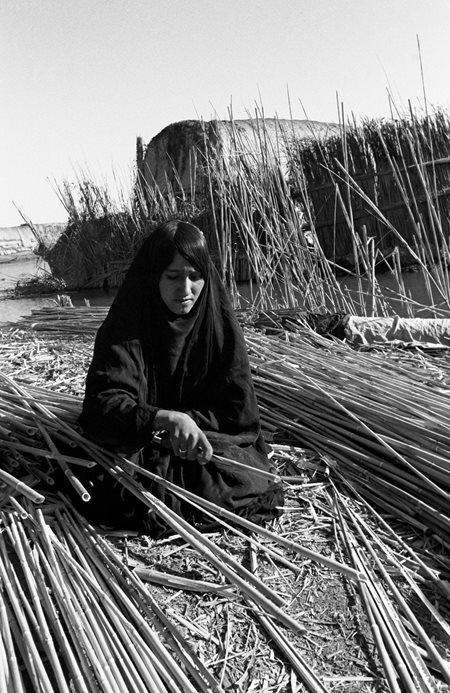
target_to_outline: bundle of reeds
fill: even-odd
[[[73,306],[69,307],[50,306],[38,309],[34,309],[30,316],[24,316],[18,325],[25,329],[30,328],[37,332],[54,332],[61,337],[67,336],[73,334],[81,334],[90,335],[95,334],[101,324],[107,315],[108,307],[102,306],[81,306],[74,309]]]
[[[122,562],[103,539],[78,516],[72,514],[65,504],[54,505],[51,524],[40,510],[25,502],[19,512],[1,512],[3,530],[0,537],[0,568],[1,584],[0,609],[3,614],[1,639],[4,655],[1,669],[2,689],[15,693],[21,691],[113,691],[117,693],[155,691],[159,693],[172,692],[218,691],[222,689],[176,628],[154,603],[144,585]]]

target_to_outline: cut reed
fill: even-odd
[[[357,352],[296,325],[297,335],[280,332],[281,338],[244,328],[263,419],[275,440],[274,448],[280,476],[285,478],[287,501],[298,496],[300,506],[284,513],[285,532],[265,532],[191,498],[200,507],[226,523],[225,555],[234,540],[252,546],[262,565],[275,567],[281,586],[276,591],[270,582],[252,579],[216,550],[216,537],[206,542],[181,523],[145,493],[132,475],[136,471],[122,459],[105,457],[106,453],[84,440],[76,426],[81,397],[57,391],[65,385],[58,377],[50,391],[37,362],[28,369],[29,383],[0,379],[1,441],[2,466],[38,489],[42,472],[52,477],[53,457],[29,452],[33,449],[57,455],[42,432],[43,428],[57,449],[59,440],[82,449],[85,463],[105,464],[142,499],[171,521],[174,531],[181,532],[192,555],[208,558],[217,576],[225,575],[225,588],[209,594],[236,608],[249,600],[245,618],[273,624],[287,608],[277,606],[290,598],[293,604],[305,590],[304,570],[321,571],[320,582],[339,578],[363,600],[379,638],[378,655],[385,658],[384,677],[399,686],[421,685],[424,690],[439,690],[435,679],[446,675],[445,656],[429,658],[436,635],[425,641],[430,618],[444,641],[450,629],[444,605],[429,590],[429,585],[448,600],[446,584],[448,529],[448,441],[446,387],[449,380],[446,359],[396,354]],[[221,671],[233,671],[232,638],[218,657],[218,666],[211,659],[206,669],[192,655],[190,642],[151,611],[149,594],[137,571],[123,572],[124,560],[106,549],[97,532],[71,511],[68,499],[55,499],[55,487],[48,487],[42,513],[12,487],[0,497],[2,525],[16,528],[2,534],[9,547],[3,554],[4,572],[12,587],[9,593],[16,601],[17,617],[30,636],[22,640],[10,598],[0,591],[0,608],[12,624],[3,636],[5,652],[10,640],[19,659],[17,691],[38,680],[56,676],[49,658],[39,664],[41,642],[37,624],[42,616],[19,586],[26,576],[11,563],[11,550],[29,562],[51,636],[65,654],[60,662],[76,690],[193,690],[212,690],[209,675],[220,691]],[[337,526],[340,514],[344,519],[338,541],[327,555],[304,547],[301,533],[294,541],[289,534],[309,512],[302,499],[309,486],[297,478],[291,449],[314,448],[320,452],[305,470],[326,490],[332,480],[338,489],[321,521],[313,518],[321,512],[324,500],[311,510],[315,528]],[[322,690],[331,670],[321,669],[315,675],[310,650],[294,662],[286,649],[281,659],[310,690]],[[301,615],[276,627],[273,636],[282,650],[285,637],[296,653],[311,636],[311,622],[306,633],[298,633],[298,624],[305,625]],[[405,588],[418,597],[422,609],[413,611],[416,625],[403,601]],[[402,586],[402,598],[392,597],[389,579]],[[409,651],[400,643],[404,627],[413,643]],[[165,667],[165,660],[175,652],[178,668]],[[156,644],[146,629],[156,627],[162,644]],[[384,568],[378,568],[365,543],[369,542]],[[29,347],[18,339],[17,345],[25,359]],[[361,519],[362,512],[369,514],[377,529]],[[16,368],[12,360],[4,360],[10,374]],[[184,589],[168,580],[164,589]],[[375,581],[382,581],[384,593],[375,590]],[[93,343],[86,340],[86,361]],[[48,353],[38,337],[40,354]],[[14,665],[11,661],[6,674],[12,677]],[[173,625],[183,622],[166,614]],[[138,618],[135,608],[143,614],[146,625]],[[75,470],[69,454],[64,460]],[[167,592],[160,608],[165,613]]]

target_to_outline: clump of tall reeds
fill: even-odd
[[[107,190],[84,178],[72,186],[65,180],[58,192],[70,216],[67,232],[47,258],[56,274],[69,274],[80,286],[119,286],[130,261],[144,238],[160,222],[176,216],[194,222],[205,232],[218,267],[237,304],[266,309],[291,305],[312,312],[348,312],[356,314],[387,315],[399,311],[413,316],[418,309],[402,285],[402,270],[406,261],[422,270],[429,293],[429,303],[438,318],[445,314],[450,297],[448,281],[448,198],[445,184],[450,160],[444,156],[450,125],[447,117],[440,111],[432,117],[346,123],[341,125],[341,135],[319,139],[313,137],[296,141],[289,129],[280,129],[277,142],[266,130],[263,117],[256,115],[252,143],[230,122],[231,134],[226,148],[216,152],[205,146],[193,156],[194,167],[188,189],[184,188],[176,169],[163,190],[145,181],[138,170],[131,199],[114,203]],[[387,301],[377,280],[380,269],[390,271],[397,286],[395,303]],[[343,270],[355,275],[357,291],[352,293],[338,279]]]
[[[54,275],[63,278],[69,288],[90,287],[111,287],[120,283],[132,257],[145,235],[142,219],[135,211],[132,204],[122,196],[115,200],[106,187],[80,175],[74,184],[65,179],[58,188],[58,194],[68,214],[68,223],[65,231],[54,246],[44,252],[44,258],[50,266]]]
[[[57,188],[57,193],[68,214],[67,228],[56,244],[46,250],[45,243],[41,243],[41,254],[50,266],[53,274],[58,278],[64,278],[67,288],[115,288],[120,285],[132,259],[143,241],[155,226],[165,220],[175,217],[191,219],[199,212],[180,190],[166,190],[163,195],[158,189],[146,189],[144,198],[142,186],[136,185],[128,199],[120,188],[118,196],[113,197],[105,184],[99,184],[83,174],[79,174],[75,182],[64,180]]]
[[[211,182],[211,206],[215,211],[218,244],[222,261],[223,278],[231,278],[237,284],[244,278],[249,281],[248,297],[252,306],[264,308],[299,305],[306,310],[317,312],[327,305],[339,310],[350,308],[319,245],[311,248],[305,233],[305,211],[292,195],[276,146],[266,135],[263,120],[250,145],[237,129],[231,141],[230,155],[211,160],[208,171]],[[243,264],[247,273],[241,272]]]
[[[396,277],[400,293],[408,304],[402,285],[401,272],[405,266],[413,266],[423,273],[429,296],[429,306],[441,303],[448,307],[450,292],[448,277],[448,246],[450,199],[448,182],[450,175],[450,160],[448,156],[448,145],[450,134],[450,119],[442,110],[430,115],[418,116],[412,112],[407,116],[385,121],[367,119],[358,124],[352,121],[342,125],[341,136],[332,136],[321,142],[313,140],[290,143],[289,172],[291,187],[306,189],[314,216],[312,220],[318,241],[329,259],[352,268],[357,274],[362,275],[376,287],[376,271],[389,271]]]

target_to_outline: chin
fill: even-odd
[[[190,304],[185,306],[180,306],[178,303],[177,306],[173,308],[172,312],[173,312],[178,315],[185,315],[189,314],[193,306],[194,305]]]

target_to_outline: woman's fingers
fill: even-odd
[[[172,447],[173,451],[176,455],[181,456],[182,451],[186,448],[183,447],[184,444],[181,437],[179,430],[174,430],[170,436],[170,440]]]
[[[182,459],[192,461],[196,460],[205,465],[211,458],[213,453],[212,447],[206,437],[200,431],[201,435],[184,440],[180,437],[173,446],[175,454]]]
[[[197,442],[196,453],[196,458],[198,462],[202,464],[206,464],[212,457],[213,451],[212,447],[205,435],[202,432],[201,439]]]
[[[180,432],[180,435],[174,435],[172,439],[172,444],[173,450],[176,455],[182,459],[194,460],[196,457],[196,452],[197,437],[187,432]]]
[[[190,431],[189,421],[186,421],[186,416],[180,412],[173,412],[176,416],[174,424],[170,433],[170,437],[173,450],[176,455],[182,458],[186,458],[190,447],[189,443]]]
[[[174,454],[183,459],[191,461],[197,460],[204,464],[210,460],[213,453],[212,448],[206,436],[192,419],[187,415],[180,413],[171,432],[171,442]]]

